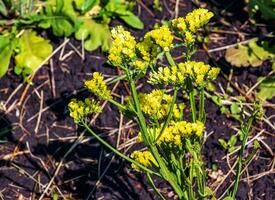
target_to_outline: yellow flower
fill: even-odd
[[[167,26],[161,26],[160,28],[156,29],[153,30],[145,34],[144,38],[145,40],[149,38],[153,40],[155,44],[156,44],[164,50],[166,51],[170,51],[168,50],[173,47],[173,43],[172,43],[174,38],[171,32]]]
[[[148,65],[148,63],[144,61],[138,60],[137,60],[133,62],[133,67],[138,70],[142,71],[146,69]]]
[[[210,19],[213,15],[213,13],[208,11],[207,9],[197,9],[193,11],[189,13],[188,13],[186,17],[180,17],[173,20],[172,21],[172,26],[175,31],[175,33],[184,39],[184,42],[189,43],[193,43],[195,42],[194,35],[197,31],[200,28],[206,24],[207,24]]]
[[[162,145],[173,144],[177,146],[181,146],[182,144],[182,139],[183,139],[190,136],[194,134],[200,137],[202,137],[204,128],[205,128],[203,123],[199,121],[195,122],[197,123],[192,123],[185,121],[178,121],[180,122],[171,121],[162,134],[157,142],[158,145]],[[155,131],[157,136],[160,134],[161,128],[157,128]]]
[[[139,94],[140,103],[142,111],[143,112],[148,115],[151,119],[161,119],[167,116],[169,111],[169,107],[172,101],[172,96],[170,95],[165,94],[164,91],[160,90],[153,90],[152,92],[147,94],[143,93]],[[174,104],[173,109],[173,118],[178,120],[181,116],[182,112],[185,107],[186,106],[182,103],[183,104]]]
[[[172,25],[175,30],[180,32],[184,32],[187,31],[187,26],[185,20],[185,18],[181,17],[177,18],[172,20]]]
[[[162,67],[159,68],[157,72],[151,72],[150,75],[148,82],[152,84],[165,84],[165,85],[169,84],[179,86],[181,86],[185,84],[186,78],[190,78],[194,84],[196,86],[201,87],[206,85],[209,81],[214,80],[217,76],[220,70],[219,68],[215,68],[202,62],[189,61],[184,63],[179,63],[178,66],[166,67],[162,68]]]
[[[131,155],[130,157],[135,160],[135,161],[148,168],[152,167],[153,166],[158,166],[158,164],[153,156],[150,151],[142,151],[144,152],[138,151],[134,151]],[[131,167],[137,171],[141,171],[141,170],[137,165],[132,163]]]
[[[192,33],[190,31],[186,31],[185,34],[184,41],[187,43],[194,43],[195,41],[195,40]]]
[[[98,72],[94,72],[92,76],[93,76],[93,78],[84,82],[85,87],[87,88],[93,93],[99,97],[103,99],[107,100],[112,98],[110,89],[109,91],[106,84],[104,81],[104,77]]]
[[[188,16],[185,17],[185,21],[187,25],[189,30],[193,33],[196,33],[197,30],[209,22],[209,21],[213,16],[214,15],[213,13],[208,11],[207,9],[199,8],[200,9],[196,9],[186,15]]]
[[[166,84],[164,85],[170,84],[180,86],[181,84],[182,86],[185,81],[185,76],[183,72],[179,70],[178,66],[173,66],[171,67],[160,67],[157,72],[151,72],[150,75],[148,82],[152,84]]]
[[[84,101],[73,99],[71,101],[68,105],[70,111],[70,115],[74,120],[77,123],[82,122],[80,121],[85,119],[84,118],[88,115],[95,113],[99,113],[101,112],[101,108],[98,102],[94,101],[96,100],[86,98]]]
[[[135,58],[136,54],[135,53],[136,43],[135,39],[131,34],[130,32],[124,30],[122,26],[118,26],[111,31],[113,40],[112,46],[110,49],[108,59],[110,62],[116,66],[120,66],[121,65],[125,62],[128,62],[134,58]]]

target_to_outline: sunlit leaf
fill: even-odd
[[[269,100],[275,96],[275,76],[272,77],[267,79],[262,82],[259,87],[259,91],[257,95],[260,98],[264,100],[269,99]]]
[[[13,51],[13,43],[12,39],[8,36],[0,36],[0,61],[1,59],[0,66],[0,78],[4,76],[8,69],[8,68],[10,61],[11,56]]]
[[[111,36],[109,28],[107,24],[100,24],[91,19],[86,19],[88,20],[84,20],[84,22],[75,33],[75,38],[79,40],[85,39],[85,49],[89,51],[91,51],[101,47],[102,51],[106,51],[110,48],[111,42]]]
[[[48,40],[36,35],[36,32],[28,30],[23,33],[23,35],[19,38],[18,45],[19,52],[15,57],[15,65],[16,63],[15,69],[17,73],[22,73],[29,74],[37,70],[37,69],[52,52],[52,47]]]

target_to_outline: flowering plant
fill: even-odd
[[[121,153],[97,135],[88,125],[87,118],[90,114],[101,112],[100,103],[86,98],[85,102],[74,99],[69,103],[70,114],[76,123],[85,127],[92,135],[118,155],[132,163],[132,168],[141,173],[145,173],[151,186],[161,199],[165,199],[155,186],[151,176],[156,175],[168,182],[180,199],[203,199],[212,195],[211,191],[206,185],[206,177],[201,150],[203,145],[203,134],[205,126],[204,91],[207,84],[216,78],[220,70],[202,62],[191,61],[191,57],[194,53],[194,47],[197,31],[209,21],[214,14],[205,9],[196,9],[185,17],[174,19],[169,26],[162,26],[146,33],[142,41],[138,42],[131,34],[119,26],[112,30],[113,43],[109,53],[108,60],[112,65],[121,69],[125,73],[118,79],[124,79],[128,82],[131,92],[125,104],[121,104],[114,99],[102,75],[98,72],[93,73],[92,79],[84,82],[85,87],[92,93],[102,100],[106,100],[118,107],[121,112],[130,112],[139,126],[139,130],[137,142],[144,143],[146,151],[134,151],[129,157]],[[188,93],[191,110],[191,120],[187,121],[184,116],[185,104],[177,101],[179,92]],[[147,83],[156,88],[149,93],[138,93],[136,83],[142,77],[147,77]],[[170,54],[173,49],[181,46],[185,47],[184,54],[185,62],[176,63]],[[158,61],[165,54],[168,66],[160,67]],[[167,88],[172,89],[172,96],[167,92]],[[196,98],[197,94],[199,101],[196,107]]]

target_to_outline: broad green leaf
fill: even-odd
[[[238,47],[231,48],[227,49],[225,57],[227,61],[228,62],[237,67],[247,67],[249,66],[256,67],[260,66],[263,62],[264,61],[270,59],[274,57],[274,54],[271,53],[265,50],[265,48],[257,44],[257,40],[251,40],[248,45],[238,45]]]
[[[109,28],[107,24],[100,24],[91,19],[85,19],[84,22],[75,33],[75,39],[80,40],[84,39],[85,41],[84,46],[85,44],[85,49],[89,51],[92,51],[100,47],[101,47],[102,51],[106,51],[109,50],[111,43],[111,36]]]
[[[125,22],[129,25],[133,27],[134,28],[138,29],[142,29],[144,28],[144,24],[143,23],[137,16],[132,13],[133,12],[128,11],[127,14],[128,15],[120,15],[119,17]]]
[[[25,74],[29,74],[37,70],[37,69],[52,52],[53,49],[49,41],[41,37],[36,35],[36,32],[28,30],[23,33],[23,35],[19,38],[18,45],[19,52],[15,57],[15,65],[16,63],[15,69],[17,73],[21,72]]]
[[[82,12],[83,13],[84,13],[92,9],[92,8],[100,3],[100,0],[75,0],[76,5],[77,9],[81,10]]]
[[[264,100],[268,99],[269,100],[275,96],[275,76],[272,77],[267,79],[262,82],[259,87],[259,91],[257,95],[260,98]],[[261,76],[260,78],[262,78]]]
[[[51,26],[54,35],[57,36],[69,36],[76,30],[79,25],[79,21],[77,19],[76,13],[73,6],[73,0],[57,0],[53,1],[49,1],[43,12],[42,16],[42,20],[39,24],[40,27],[45,28],[50,28]]]
[[[252,54],[255,54],[256,57],[261,60],[261,61],[266,60],[272,57],[273,55],[267,51],[266,51],[264,47],[260,46],[257,44],[257,40],[252,40],[248,45],[251,50],[252,50]]]
[[[126,23],[134,28],[138,29],[142,29],[144,28],[144,24],[143,23],[134,13],[130,11],[131,9],[131,4],[128,2],[127,2],[120,0],[110,0],[105,7],[104,6],[103,12],[108,13],[109,16],[112,17],[116,16],[123,20]]]
[[[13,51],[13,42],[11,38],[7,36],[2,36],[4,35],[0,36],[0,61],[1,59],[0,66],[0,78],[4,76],[8,69],[8,68],[10,61],[11,56]]]
[[[241,45],[240,45],[236,48],[230,48],[226,50],[226,52],[225,57],[226,61],[233,65],[237,67],[241,67],[241,66],[245,67],[249,66],[250,63],[249,62],[248,47]]]

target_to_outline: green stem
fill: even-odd
[[[126,78],[126,76],[124,73],[123,75],[117,76],[110,80],[105,83],[108,85],[109,85],[117,82]]]
[[[192,117],[192,121],[195,122],[196,122],[196,110],[195,101],[195,97],[194,92],[195,92],[193,88],[192,88],[190,92],[189,93],[189,99],[191,107]]]
[[[200,91],[199,107],[199,121],[203,122],[204,124],[205,120],[205,109],[204,100],[205,102],[204,97],[204,88],[201,88]]]
[[[126,110],[126,107],[123,105],[112,99],[108,99],[108,101],[116,106],[121,110],[123,111]]]
[[[94,137],[105,146],[111,150],[113,152],[124,159],[131,163],[132,163],[136,165],[145,171],[151,174],[156,174],[154,175],[160,176],[159,174],[151,170],[146,167],[145,167],[139,163],[134,160],[123,154],[113,147],[108,143],[100,137],[92,130],[90,128],[87,123],[83,122],[82,123],[82,124],[88,132],[90,132],[93,136]]]
[[[171,67],[172,66],[176,66],[176,65],[172,57],[170,52],[169,51],[165,51],[165,53],[167,60]]]
[[[132,93],[133,99],[135,106],[138,120],[141,130],[142,135],[145,143],[156,160],[159,165],[159,170],[161,175],[165,180],[169,182],[169,183],[178,195],[180,199],[184,199],[188,200],[188,197],[186,193],[182,190],[180,186],[177,182],[176,178],[173,173],[170,172],[163,159],[159,153],[157,147],[153,145],[148,134],[145,118],[141,110],[136,88],[134,81],[131,76],[131,75],[128,70],[126,70],[126,74],[129,82],[131,91]]]
[[[237,167],[237,170],[235,178],[234,186],[233,191],[231,195],[232,199],[235,199],[236,193],[237,195],[238,188],[241,172],[242,167],[243,163],[243,156],[245,147],[248,137],[250,131],[252,126],[252,124],[254,120],[254,116],[252,114],[249,118],[248,123],[247,125],[243,125],[244,127],[242,129],[242,133],[244,137],[243,138],[239,155]]]
[[[135,83],[131,76],[130,72],[127,70],[125,71],[129,82],[132,95],[134,103],[135,108],[137,115],[138,122],[140,126],[142,135],[144,140],[144,143],[148,146],[150,143],[151,145],[150,136],[149,138],[148,134],[145,117],[144,116],[141,110],[140,104],[136,88]]]
[[[177,177],[172,173],[170,171],[167,167],[159,153],[157,147],[153,145],[152,145],[149,147],[152,154],[153,154],[159,165],[159,171],[163,178],[167,181],[168,181],[171,186],[177,194],[178,195],[180,200],[189,200],[188,196],[185,190],[184,192],[181,187],[178,183],[177,181]]]
[[[147,178],[149,183],[153,189],[156,194],[163,200],[165,200],[167,199],[163,196],[155,185],[153,180],[152,179],[150,174],[148,173],[146,173]]]
[[[172,101],[171,102],[169,106],[169,109],[167,117],[163,125],[159,135],[158,136],[154,142],[154,143],[158,143],[157,142],[163,133],[167,126],[170,121],[171,118],[173,113],[174,104],[175,104],[178,91],[178,88],[175,88],[173,95]]]

